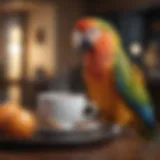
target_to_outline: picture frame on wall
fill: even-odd
[[[44,29],[42,28],[38,28],[36,32],[36,42],[37,44],[41,44],[45,43],[46,39],[46,34]]]

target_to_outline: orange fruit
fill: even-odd
[[[34,133],[36,129],[37,123],[35,116],[30,112],[24,109],[21,109],[18,113],[11,117],[10,118],[7,129],[7,132],[12,136],[18,138],[26,138],[31,137]]]
[[[16,105],[18,104],[11,103],[7,103],[0,106],[0,130],[6,130],[7,127],[11,117],[12,117],[17,114],[18,114],[18,113],[20,110],[20,106]]]

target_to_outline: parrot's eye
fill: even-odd
[[[81,32],[77,30],[76,29],[73,33],[72,38],[72,42],[75,47],[78,47],[82,40],[83,36]]]
[[[92,42],[96,41],[100,36],[100,31],[97,29],[95,28],[91,28],[86,31],[86,35],[90,40]]]

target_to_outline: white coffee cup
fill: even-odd
[[[85,96],[84,94],[79,94],[64,92],[49,92],[47,93],[43,93],[38,96],[38,107],[37,111],[38,115],[41,119],[43,119],[51,121],[55,121],[55,120],[60,123],[63,127],[64,129],[68,129],[72,128],[75,124],[77,122],[85,120],[89,118],[89,117],[84,114],[85,107],[87,106],[88,101]]]

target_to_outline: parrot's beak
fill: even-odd
[[[84,52],[91,49],[92,47],[92,43],[86,38],[84,38],[81,43],[79,47],[79,50],[82,52]]]
[[[77,52],[83,53],[88,50],[92,47],[92,43],[89,37],[85,36],[82,32],[76,31],[74,33],[73,31],[72,40],[72,44],[74,48]]]

